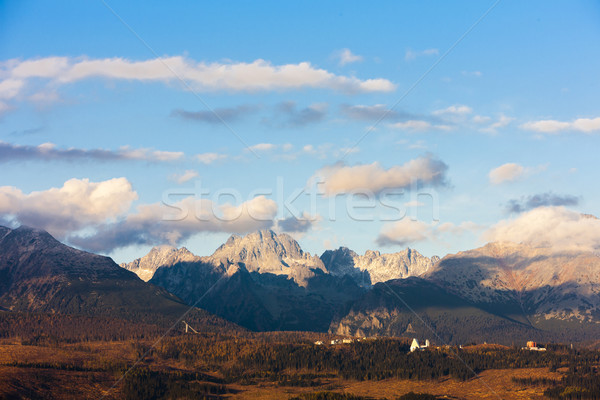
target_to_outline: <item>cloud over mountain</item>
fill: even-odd
[[[73,235],[68,238],[69,242],[75,245],[92,251],[103,252],[110,252],[118,248],[134,245],[156,245],[168,243],[174,246],[194,235],[203,232],[245,233],[272,227],[278,208],[276,202],[263,196],[258,196],[238,205],[226,204],[217,204],[210,200],[188,197],[171,204],[158,203],[139,205],[136,212],[116,222],[98,225],[91,234]]]
[[[84,229],[91,225],[101,224],[124,215],[138,197],[131,184],[126,178],[115,178],[106,181],[98,182],[92,182],[88,179],[71,179],[65,182],[63,187],[28,193],[23,193],[19,188],[7,186],[0,187],[0,214],[6,221],[42,228],[61,238],[65,238],[69,233]]]
[[[420,221],[405,218],[405,219],[384,225],[375,242],[380,246],[388,246],[392,245],[405,246],[409,244],[425,240],[429,238],[433,235],[432,228],[430,225]]]
[[[378,162],[349,166],[341,162],[325,167],[317,171],[311,180],[321,182],[321,187],[327,196],[343,193],[350,193],[354,191],[370,191],[374,193],[379,193],[386,189],[406,188],[412,185],[444,186],[447,182],[446,174],[448,167],[444,162],[432,156],[426,156],[411,160],[402,165],[395,166],[388,169],[383,168]]]
[[[527,244],[536,247],[550,247],[557,250],[600,251],[600,220],[568,209],[562,206],[556,207],[539,207],[522,214],[517,218],[500,221],[483,234],[483,238],[488,241],[507,241]]]

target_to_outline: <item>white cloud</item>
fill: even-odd
[[[261,152],[270,151],[274,150],[277,146],[277,145],[270,143],[260,143],[248,147],[246,150],[248,151]]]
[[[14,59],[0,63],[0,99],[12,99],[24,90],[27,82],[45,80],[54,87],[93,78],[150,82],[176,83],[180,88],[179,77],[188,83],[194,91],[248,91],[293,90],[305,88],[323,88],[346,92],[389,92],[395,90],[396,85],[386,79],[379,78],[362,80],[352,76],[343,76],[315,67],[308,62],[302,62],[295,64],[273,65],[267,61],[259,59],[249,63],[242,62],[214,63],[198,62],[179,56],[136,61],[120,58],[93,59],[82,57],[75,58],[65,57],[51,57],[32,60],[22,60]]]
[[[203,154],[198,154],[195,156],[196,160],[204,164],[211,164],[216,161],[226,159],[228,155],[216,153],[201,153]]]
[[[562,206],[556,207],[540,207],[522,214],[518,218],[500,221],[490,229],[484,233],[483,238],[487,241],[507,241],[526,244],[536,247],[549,247],[559,251],[563,250],[596,251],[600,250],[600,220],[569,210]]]
[[[441,130],[446,131],[452,129],[452,126],[445,124],[433,124],[427,121],[421,120],[408,120],[408,121],[389,124],[388,126],[395,129],[407,130],[416,131],[437,130]]]
[[[25,83],[23,80],[13,79],[6,79],[1,81],[0,82],[0,99],[10,99],[17,96],[23,87]]]
[[[457,225],[453,223],[449,222],[442,223],[436,226],[436,230],[440,233],[446,233],[454,235],[461,235],[465,233],[478,231],[484,229],[484,227],[471,221],[464,221]]]
[[[70,179],[61,187],[26,194],[16,187],[5,186],[0,188],[0,212],[6,220],[45,229],[53,234],[63,238],[70,232],[76,231],[91,225],[105,222],[123,215],[128,211],[131,205],[138,197],[127,178],[116,178],[100,182],[91,182],[87,179]]]
[[[423,222],[410,219],[404,219],[392,223],[384,224],[376,241],[378,245],[383,246],[395,245],[404,246],[413,243],[425,240],[431,237],[432,233],[430,225]]]
[[[514,119],[503,114],[501,114],[496,121],[492,123],[486,127],[479,129],[483,132],[492,133],[490,134],[495,134],[497,130],[506,126],[511,123]],[[479,119],[479,121],[483,121],[483,119]]]
[[[389,125],[392,127],[397,129],[401,129],[419,131],[423,131],[432,128],[432,124],[426,121],[418,120],[411,120],[403,122],[399,122]]]
[[[440,160],[430,157],[422,157],[408,161],[402,165],[384,169],[376,162],[369,164],[350,166],[340,163],[325,167],[316,172],[310,182],[316,181],[321,183],[325,194],[329,196],[341,193],[349,193],[353,191],[367,190],[378,193],[385,189],[398,188],[405,188],[415,183],[434,185],[445,185],[447,165]]]
[[[363,61],[363,57],[359,55],[353,54],[349,49],[345,48],[341,50],[335,55],[339,61],[339,65],[343,66],[350,63],[360,62]]]
[[[188,197],[171,204],[156,203],[137,206],[137,212],[116,222],[97,226],[92,234],[84,235],[73,235],[68,238],[69,243],[94,251],[110,252],[115,249],[137,244],[156,245],[168,243],[177,246],[183,241],[199,233],[206,232],[244,233],[272,227],[278,208],[276,202],[263,196],[257,196],[239,205],[223,204],[217,204],[207,199]]]
[[[600,131],[600,117],[592,119],[584,118],[577,119],[572,123],[573,129],[577,130],[582,132],[589,133],[597,131]]]
[[[453,105],[443,109],[437,110],[432,113],[434,115],[458,115],[463,116],[469,114],[473,112],[473,110],[471,107],[464,105]]]
[[[520,126],[523,129],[543,133],[547,133],[552,134],[564,131],[577,131],[587,133],[592,133],[600,131],[600,117],[595,118],[580,118],[570,122],[554,120],[542,120],[526,122]]]
[[[476,115],[472,118],[473,123],[478,124],[483,124],[487,123],[491,121],[491,117],[488,116]]]
[[[420,242],[425,240],[442,242],[444,235],[462,235],[466,233],[473,233],[482,229],[483,227],[470,221],[463,222],[457,225],[451,222],[439,223],[437,222],[427,223],[420,221],[406,218],[395,222],[385,224],[382,228],[376,241],[378,245],[383,246],[395,245],[406,246],[416,242]]]
[[[181,159],[185,156],[183,152],[161,151],[157,150],[143,149],[131,149],[127,146],[121,148],[118,154],[127,159],[137,160],[156,161],[173,161]]]
[[[523,176],[525,172],[525,168],[519,164],[513,163],[507,163],[491,170],[489,174],[489,179],[492,184],[500,184],[506,182],[511,182],[516,180]]]
[[[198,172],[194,170],[186,170],[184,173],[180,174],[173,174],[170,178],[180,184],[187,182],[199,176]]]
[[[406,61],[410,61],[414,60],[419,57],[426,56],[432,56],[437,55],[439,54],[439,50],[435,48],[429,48],[431,49],[427,49],[420,51],[414,51],[410,49],[407,50],[405,54],[405,59]]]

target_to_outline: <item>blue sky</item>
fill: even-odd
[[[409,246],[429,255],[442,255],[478,246],[489,240],[519,240],[524,222],[550,217],[552,223],[583,213],[600,215],[597,150],[600,140],[600,5],[596,2],[382,2],[375,5],[363,2],[256,2],[250,3],[182,2],[170,8],[159,2],[73,1],[40,2],[0,2],[0,178],[0,215],[6,225],[24,224],[43,227],[67,243],[113,256],[119,263],[140,256],[157,243],[184,245],[200,255],[209,254],[231,234],[269,227],[292,234],[312,254],[343,245],[361,253],[374,248],[390,253]],[[283,200],[297,191],[303,191],[288,210]],[[196,217],[208,208],[219,216]],[[308,194],[317,182],[315,201]],[[515,227],[502,235],[499,227]]]

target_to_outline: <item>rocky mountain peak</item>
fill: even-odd
[[[235,252],[242,258],[246,258],[254,256],[257,257],[263,254],[273,253],[281,257],[289,256],[294,257],[303,257],[303,252],[299,244],[290,236],[286,234],[277,234],[271,230],[263,230],[250,233],[243,237],[237,235],[233,235],[213,253],[212,257],[221,258],[224,256],[235,256]]]
[[[303,252],[297,241],[287,234],[278,234],[271,230],[262,230],[242,236],[233,235],[209,257],[205,259],[213,263],[227,265],[237,263],[242,263],[249,272],[270,273],[277,275],[286,275],[301,284],[314,275],[313,269],[326,270],[321,260],[317,257]]]
[[[172,246],[166,245],[153,247],[148,254],[129,263],[122,263],[121,267],[137,274],[143,281],[149,281],[152,277],[157,269],[161,267],[169,267],[182,262],[195,262],[201,259],[184,247],[178,249]]]
[[[558,251],[549,247],[538,247],[509,242],[493,242],[479,248],[446,256],[427,274],[427,278],[466,298],[475,303],[490,304],[509,304],[523,314],[531,314],[544,320],[552,318],[565,319],[575,318],[581,320],[596,318],[600,302],[600,257],[592,253],[569,251]]]
[[[379,251],[369,250],[362,256],[346,248],[341,247],[337,250],[324,252],[321,257],[328,271],[335,275],[350,275],[360,286],[367,286],[392,279],[406,278],[412,276],[419,276],[430,270],[439,259],[436,255],[430,259],[411,249],[406,249],[397,253],[383,254]]]
[[[22,224],[19,228],[13,229],[2,227],[3,229],[0,233],[1,240],[10,240],[13,245],[28,247],[36,246],[37,247],[48,247],[61,246],[62,244],[44,230],[38,229],[23,225]]]

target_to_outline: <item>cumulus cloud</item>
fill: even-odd
[[[352,76],[337,75],[324,69],[316,68],[307,61],[294,64],[274,65],[267,61],[259,59],[249,63],[244,62],[212,63],[199,62],[179,56],[136,61],[120,58],[109,58],[95,59],[83,57],[51,57],[25,60],[13,59],[0,63],[0,100],[14,99],[22,93],[27,85],[34,82],[38,84],[45,82],[54,88],[67,84],[94,78],[148,82],[176,83],[180,87],[201,91],[248,91],[293,90],[308,88],[321,88],[351,93],[366,92],[391,92],[397,87],[387,79],[379,78],[362,80]],[[185,81],[187,85],[181,85],[180,80]]]
[[[568,209],[562,206],[557,207],[539,207],[522,214],[516,218],[501,221],[484,233],[483,238],[488,241],[507,241],[526,244],[536,247],[545,247],[554,249],[558,251],[566,250],[589,251],[600,251],[600,220]]]
[[[363,57],[359,55],[353,54],[348,48],[344,48],[334,54],[335,58],[337,58],[340,66],[343,66],[347,64],[363,61]]]
[[[69,161],[82,160],[110,161],[119,160],[137,160],[153,162],[165,162],[174,161],[184,158],[184,152],[176,152],[162,151],[142,148],[138,149],[133,149],[129,147],[123,147],[118,150],[90,149],[92,150],[72,148],[64,149],[58,148],[52,143],[44,143],[37,146],[23,145],[17,145],[0,141],[0,162],[16,161],[21,160],[40,160],[44,161],[55,160]]]
[[[99,224],[123,216],[138,197],[131,184],[126,178],[117,178],[99,182],[92,182],[87,179],[71,179],[65,182],[63,187],[28,193],[23,193],[19,188],[7,186],[0,187],[0,213],[4,220],[45,229],[60,238],[65,238],[69,233],[83,229],[91,225]]]
[[[119,221],[98,226],[94,229],[94,233],[83,235],[73,235],[68,238],[69,242],[79,247],[98,252],[110,252],[118,248],[126,247],[130,245],[156,245],[168,243],[175,246],[194,235],[203,232],[245,233],[257,230],[270,228],[277,213],[277,205],[274,201],[263,196],[258,196],[239,205],[223,204],[217,204],[207,199],[188,197],[170,204],[159,203],[139,205],[136,212]]]
[[[549,192],[538,194],[530,196],[509,200],[506,208],[508,212],[515,213],[519,213],[531,210],[535,208],[546,206],[575,206],[579,204],[580,198],[572,195],[560,195]]]
[[[410,61],[414,60],[419,57],[428,56],[435,56],[439,54],[439,50],[435,48],[429,48],[431,49],[427,49],[420,51],[414,51],[410,49],[407,50],[405,54],[405,59],[406,61]]]
[[[190,111],[179,109],[173,110],[171,114],[173,116],[188,120],[203,122],[211,124],[218,124],[224,122],[234,122],[251,113],[257,110],[258,107],[250,105],[240,105],[236,107],[224,108],[216,108],[212,110]]]
[[[349,193],[355,191],[367,190],[378,193],[386,189],[399,188],[406,188],[414,184],[438,186],[447,184],[446,174],[448,167],[444,162],[431,156],[427,156],[411,160],[402,165],[385,169],[378,163],[348,166],[341,162],[323,168],[316,172],[311,181],[318,180],[321,184],[325,194],[330,196],[341,193]]]
[[[542,120],[526,122],[520,126],[523,129],[541,133],[554,134],[564,131],[574,131],[588,133],[593,133],[600,132],[600,117],[594,118],[582,118],[576,119],[570,122],[554,120]]]
[[[493,169],[489,173],[489,179],[492,184],[500,184],[506,182],[511,182],[516,180],[523,176],[525,172],[525,168],[519,164],[513,163],[507,163]]]

